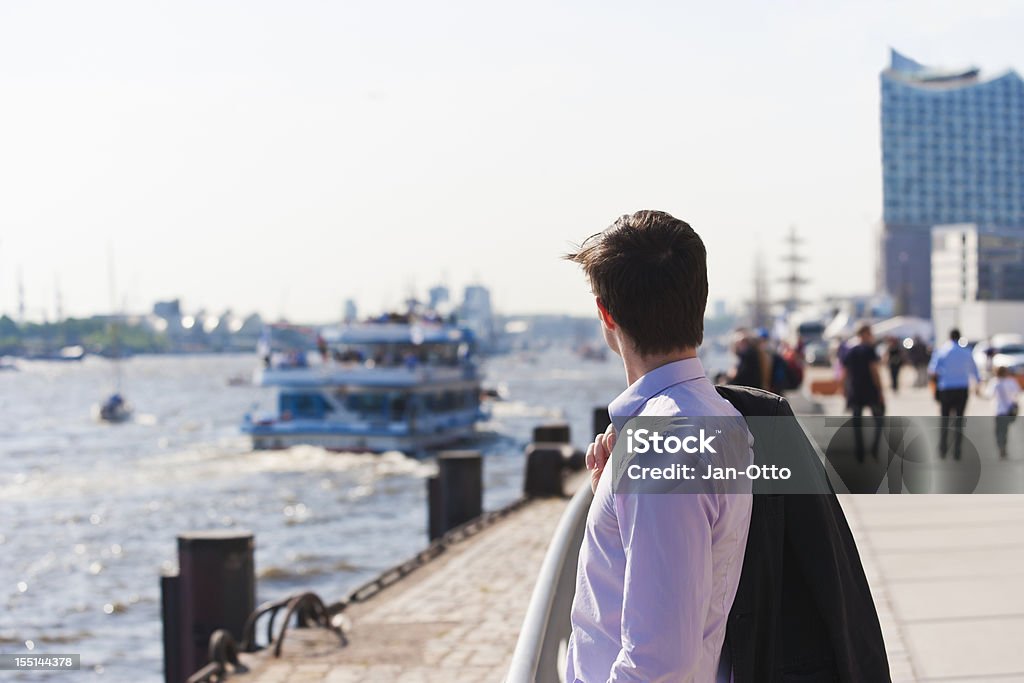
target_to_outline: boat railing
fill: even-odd
[[[414,384],[432,381],[450,381],[474,378],[476,373],[461,366],[422,365],[413,367],[400,366],[384,367],[371,367],[363,365],[349,365],[320,364],[312,366],[297,368],[267,368],[257,371],[256,382],[263,385],[271,385],[275,384],[316,386],[326,384],[342,384],[347,383],[371,385]]]
[[[564,664],[565,651],[570,632],[570,612],[574,595],[578,557],[585,529],[587,515],[593,496],[588,482],[584,482],[572,498],[559,522],[545,556],[528,607],[506,679],[506,683],[560,683]]]

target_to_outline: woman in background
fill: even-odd
[[[996,370],[996,375],[989,381],[988,394],[995,397],[997,402],[995,423],[996,439],[1000,454],[1000,458],[1007,458],[1008,429],[1015,419],[1018,412],[1017,400],[1021,392],[1020,386],[1015,376],[1011,374],[1008,368],[1000,365]]]

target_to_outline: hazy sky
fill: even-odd
[[[23,270],[30,316],[52,315],[57,278],[71,315],[110,309],[107,245],[114,253],[118,297],[132,310],[146,310],[154,299],[180,295],[188,308],[255,310],[309,320],[336,318],[349,295],[366,310],[396,303],[413,286],[423,289],[442,277],[455,289],[475,280],[491,286],[498,306],[508,312],[590,312],[590,297],[575,267],[557,258],[569,247],[628,211],[659,207],[691,222],[709,247],[711,299],[747,298],[755,249],[776,257],[781,235],[794,224],[807,236],[813,293],[865,291],[873,285],[876,235],[881,215],[878,79],[892,45],[926,64],[977,64],[990,73],[1024,65],[1024,3],[906,2],[743,2],[296,2],[58,2],[3,0],[0,17],[0,312],[16,310],[18,269]]]

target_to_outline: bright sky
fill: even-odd
[[[792,224],[805,234],[814,294],[866,291],[873,287],[876,236],[881,215],[878,79],[891,45],[924,63],[1024,69],[1024,5],[1007,2],[735,2],[379,2],[185,2],[6,0],[0,7],[0,310],[16,311],[18,270],[23,272],[29,316],[52,315],[57,280],[70,315],[110,310],[107,246],[113,251],[118,295],[131,311],[147,310],[154,299],[181,296],[189,309],[252,311],[314,321],[336,318],[350,295],[367,311],[398,302],[413,285],[421,290],[443,277],[454,289],[476,280],[491,287],[498,307],[507,312],[590,312],[592,303],[576,267],[558,259],[570,244],[602,229],[617,216],[640,208],[661,208],[689,221],[709,246],[711,299],[744,300],[751,289],[750,269],[758,246],[769,258],[782,252],[779,239]]]

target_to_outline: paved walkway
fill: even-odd
[[[1024,495],[876,495],[840,496],[854,532],[881,619],[895,683],[921,682],[962,683],[1024,681]],[[927,388],[905,387],[895,395],[886,387],[887,412],[891,415],[938,415],[937,404]],[[993,400],[970,395],[967,415],[994,415]],[[1001,475],[1021,480],[1024,475],[1024,460],[1011,457]],[[819,398],[827,414],[840,414],[844,407],[842,397]],[[901,382],[910,384],[913,370],[903,369]],[[995,459],[995,453],[981,453],[983,459]]]
[[[280,661],[264,655],[244,656],[244,663],[253,667],[253,673],[237,680],[243,683],[302,683],[320,681],[325,683],[374,682],[474,682],[501,681],[505,674],[547,546],[566,504],[565,499],[536,500],[466,541],[451,547],[445,554],[374,597],[345,611],[349,645],[339,649],[336,637],[320,629],[289,629]]]
[[[874,496],[862,495],[840,497],[855,534],[882,623],[895,683],[923,682],[963,683],[985,681],[1024,681],[1024,495],[983,495]]]

